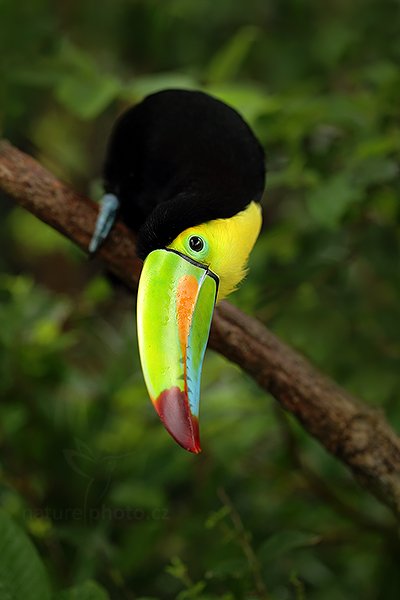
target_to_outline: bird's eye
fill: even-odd
[[[191,236],[189,239],[189,246],[191,250],[198,253],[202,251],[204,247],[204,241],[201,237],[197,236]]]

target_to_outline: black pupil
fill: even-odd
[[[194,251],[196,252],[200,252],[203,248],[204,247],[204,243],[203,239],[197,236],[192,236],[189,241],[190,248]]]

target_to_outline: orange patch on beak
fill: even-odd
[[[186,275],[181,277],[178,283],[177,296],[177,315],[179,338],[183,357],[186,359],[186,350],[190,329],[192,317],[194,310],[199,287],[197,280],[193,275]]]

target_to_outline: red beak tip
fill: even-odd
[[[202,452],[202,449],[199,443],[197,442],[198,443],[194,443],[193,445],[189,447],[185,447],[186,450],[194,454],[198,454]]]
[[[173,387],[163,391],[154,403],[157,412],[166,429],[179,445],[188,451],[197,454],[201,452],[199,433],[198,418],[191,413],[188,401],[187,394],[177,387]]]
[[[192,439],[187,439],[190,435],[192,427],[190,427],[190,433],[187,431],[178,431],[174,428],[170,428],[166,423],[164,419],[162,419],[164,425],[168,432],[171,436],[182,448],[191,453],[198,454],[203,451],[200,445],[200,441],[198,436],[198,432],[196,430],[192,433],[197,434],[195,438],[193,435]],[[181,434],[178,436],[177,434]]]

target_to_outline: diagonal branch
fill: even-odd
[[[226,302],[222,302],[215,311],[209,345],[242,368],[264,389],[275,397],[286,410],[292,413],[321,444],[348,467],[357,481],[400,517],[400,442],[380,411],[371,409],[352,397],[331,380],[321,374],[304,358],[277,338],[261,323]],[[86,251],[94,226],[97,210],[95,204],[63,184],[37,162],[4,140],[0,145],[0,189],[25,208],[69,238]],[[99,253],[99,257],[111,271],[134,291],[141,271],[141,261],[136,257],[134,237],[119,221]]]

